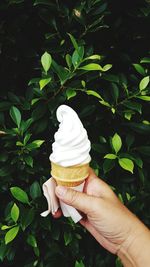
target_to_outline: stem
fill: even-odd
[[[122,104],[128,100],[134,98],[140,94],[139,90],[138,92],[126,98],[120,102],[115,105],[116,108],[117,106]]]
[[[60,88],[54,93],[52,97],[51,97],[45,102],[48,103],[53,99],[62,91],[66,88],[65,86],[64,88],[63,84],[61,87],[60,85]]]

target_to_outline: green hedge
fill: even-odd
[[[120,1],[96,0],[75,1],[25,0],[6,0],[0,4],[1,50],[1,61],[0,138],[1,148],[0,153],[0,187],[1,201],[0,210],[1,214],[0,223],[0,258],[3,266],[18,266],[29,267],[33,266],[46,267],[60,266],[65,267],[98,267],[121,266],[120,261],[102,248],[97,243],[79,224],[75,225],[70,219],[62,218],[55,220],[50,216],[46,218],[40,217],[40,213],[46,208],[46,201],[41,192],[41,186],[49,177],[50,173],[49,156],[54,134],[58,126],[55,113],[58,106],[64,103],[70,106],[76,110],[88,132],[92,145],[91,155],[92,159],[91,165],[99,176],[111,186],[122,202],[138,215],[145,224],[150,225],[150,210],[149,206],[150,198],[150,182],[148,177],[150,160],[150,142],[149,138],[150,130],[149,112],[150,94],[150,78],[149,69],[150,59],[148,42],[149,36],[149,18],[150,8],[149,1],[127,1],[120,4]]]

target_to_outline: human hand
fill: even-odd
[[[126,233],[128,234],[130,230],[131,226],[129,223],[129,216],[134,217],[121,203],[113,192],[108,185],[97,177],[91,169],[90,174],[88,178],[86,179],[83,194],[69,188],[64,188],[65,192],[61,195],[59,190],[63,188],[59,186],[56,189],[56,193],[59,198],[64,202],[74,207],[86,215],[80,222],[95,238],[102,246],[108,250],[113,253],[117,253],[120,246],[126,238]],[[59,217],[60,212],[56,213],[55,217]],[[125,222],[127,218],[127,223]]]
[[[65,203],[72,206],[85,214],[85,218],[80,221],[80,222],[95,238],[102,246],[112,253],[117,254],[122,250],[128,251],[128,249],[134,242],[138,235],[139,235],[147,229],[137,218],[137,217],[130,212],[120,201],[108,185],[103,181],[96,176],[92,170],[90,170],[90,175],[86,180],[83,193],[81,193],[69,188],[57,186],[56,191],[57,196]]]

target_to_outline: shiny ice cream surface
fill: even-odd
[[[52,153],[50,156],[50,161],[51,161],[57,164],[65,167],[72,166],[80,164],[85,164],[90,162],[91,158],[89,154],[89,152],[91,148],[91,144],[88,138],[87,133],[87,132],[83,126],[76,112],[70,107],[66,105],[63,105],[59,106],[56,113],[59,124],[60,122],[58,130],[54,136],[54,140],[55,140],[52,146]]]

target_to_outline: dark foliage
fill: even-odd
[[[55,112],[58,106],[63,103],[71,106],[77,111],[88,132],[89,137],[92,143],[92,160],[91,165],[99,176],[110,184],[120,199],[146,224],[150,227],[150,182],[148,177],[150,160],[150,143],[149,136],[150,132],[149,109],[150,98],[149,73],[150,56],[149,51],[149,38],[150,6],[149,1],[127,1],[123,2],[106,0],[65,1],[35,0],[4,0],[0,5],[0,71],[1,75],[0,104],[0,174],[1,178],[0,185],[1,202],[0,209],[0,258],[3,266],[15,266],[19,265],[25,267],[37,266],[42,267],[56,266],[69,267],[117,267],[122,266],[118,259],[101,248],[91,236],[80,226],[75,224],[70,220],[63,218],[56,221],[51,217],[41,218],[40,214],[46,207],[46,202],[41,191],[41,186],[49,177],[50,167],[48,158],[50,153],[54,133],[57,128]]]

